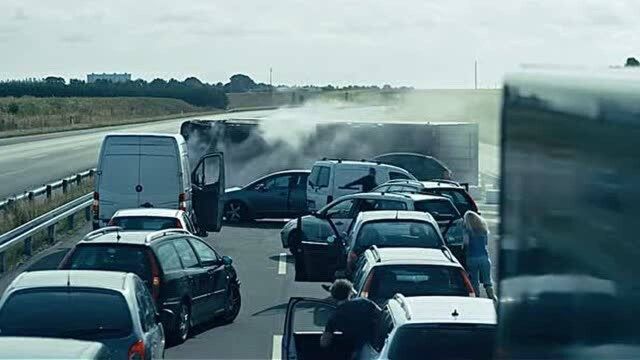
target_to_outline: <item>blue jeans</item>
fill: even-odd
[[[483,284],[485,288],[492,285],[491,272],[491,260],[487,257],[468,257],[466,264],[471,283],[475,291],[476,296],[480,296],[479,287],[479,283]]]

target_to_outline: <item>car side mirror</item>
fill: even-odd
[[[222,256],[222,264],[226,266],[228,266],[232,265],[233,261],[231,257],[224,255],[226,256]]]

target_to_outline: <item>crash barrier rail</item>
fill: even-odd
[[[0,203],[0,210],[3,210],[17,204],[18,202],[25,201],[33,201],[44,196],[47,198],[51,198],[56,190],[61,189],[64,194],[75,185],[80,185],[85,178],[92,178],[95,173],[95,168],[94,168],[59,180],[42,186],[32,190],[26,191],[22,194],[10,197]]]
[[[5,233],[0,236],[0,275],[4,273],[7,269],[6,259],[5,255],[7,250],[18,244],[23,243],[22,255],[29,258],[33,253],[32,239],[35,234],[46,230],[47,236],[47,241],[51,244],[56,243],[56,228],[57,224],[64,220],[68,221],[69,228],[73,228],[76,214],[84,210],[84,217],[86,221],[91,221],[91,216],[92,194],[89,193],[63,205],[20,226]]]

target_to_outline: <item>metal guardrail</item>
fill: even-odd
[[[20,243],[24,243],[23,250],[23,255],[27,256],[31,256],[33,251],[32,244],[32,238],[35,234],[45,230],[47,231],[47,241],[52,244],[56,242],[56,225],[63,220],[67,220],[70,228],[73,228],[74,220],[76,214],[84,210],[85,221],[91,221],[91,215],[92,193],[80,197],[59,207],[1,235],[0,236],[0,275],[6,271],[5,253],[9,249]]]
[[[69,177],[61,179],[52,183],[44,185],[35,189],[27,191],[19,195],[8,198],[0,203],[0,210],[1,210],[15,204],[20,201],[27,200],[33,200],[43,195],[47,198],[51,198],[53,194],[54,190],[61,189],[65,194],[68,188],[74,184],[79,185],[84,178],[92,177],[95,173],[95,168],[93,168]]]

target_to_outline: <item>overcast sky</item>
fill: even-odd
[[[35,77],[58,75],[68,78],[84,78],[88,72],[130,72],[136,78],[151,80],[156,77],[183,79],[191,74],[207,82],[225,81],[234,73],[244,73],[261,82],[269,82],[269,67],[273,67],[275,84],[389,84],[431,88],[473,87],[473,61],[478,58],[480,86],[487,87],[499,83],[504,73],[524,63],[549,64],[577,64],[597,67],[624,63],[628,56],[640,56],[640,0],[467,0],[322,0],[181,0],[0,0],[0,79]]]

